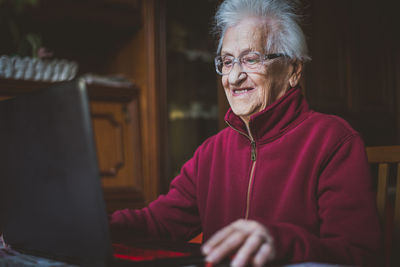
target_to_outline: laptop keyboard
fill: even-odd
[[[16,266],[27,267],[35,266],[52,267],[77,267],[76,265],[72,265],[61,262],[56,261],[49,259],[38,257],[20,253],[8,247],[6,247],[2,241],[2,237],[0,237],[0,267],[12,267]]]

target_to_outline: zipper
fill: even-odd
[[[237,132],[245,136],[250,140],[251,144],[251,160],[252,164],[248,186],[247,192],[246,203],[245,219],[247,220],[249,216],[250,202],[250,197],[252,185],[254,178],[254,170],[255,168],[257,155],[256,150],[256,143],[253,138],[249,129],[249,135],[246,134],[238,130],[231,125],[226,121],[229,127],[230,127]]]
[[[247,195],[246,204],[246,208],[245,219],[247,220],[249,216],[250,202],[250,197],[251,189],[254,177],[254,171],[256,163],[255,159],[252,163],[252,166],[250,175],[250,179],[248,185]]]
[[[256,160],[256,144],[254,140],[252,141],[251,142],[251,159],[254,163]]]
[[[243,132],[239,130],[238,130],[234,127],[227,121],[225,121],[227,125],[240,134],[244,135],[246,137],[251,141],[253,140],[252,137]]]

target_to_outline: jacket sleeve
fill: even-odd
[[[324,163],[320,173],[316,194],[320,224],[319,235],[313,234],[296,225],[288,223],[265,223],[274,240],[277,254],[277,261],[291,262],[311,261],[326,262],[362,266],[375,266],[380,255],[381,239],[381,232],[376,209],[375,194],[363,143],[359,135],[352,135],[339,145]]]
[[[110,229],[113,240],[139,237],[160,238],[166,238],[174,240],[188,240],[201,232],[201,227],[196,198],[196,186],[194,177],[196,168],[196,162],[195,157],[184,164],[179,175],[171,182],[169,191],[166,195],[162,195],[152,202],[145,208],[136,210],[132,209],[127,209],[116,211],[109,217]]]

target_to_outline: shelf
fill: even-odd
[[[119,73],[126,74],[130,69],[121,70],[120,55],[124,53],[124,49],[142,28],[142,1],[138,0],[40,0],[38,5],[25,10],[23,16],[18,17],[18,23],[22,34],[33,33],[40,39],[40,46],[44,47],[53,53],[53,58],[79,62],[79,74],[90,73],[95,73],[103,75]],[[13,54],[15,49],[9,40],[0,46],[4,54]],[[116,67],[116,72],[109,66]]]
[[[138,96],[139,90],[136,86],[128,87],[114,87],[95,84],[88,84],[87,87],[90,100],[101,101],[125,102],[129,102]],[[0,96],[13,96],[32,92],[36,90],[43,89],[51,86],[55,84],[50,82],[42,82],[22,80],[6,79],[0,78]]]

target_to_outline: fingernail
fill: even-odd
[[[232,262],[231,261],[231,266],[234,267],[239,267],[243,266],[243,263],[241,258],[234,258]]]
[[[212,262],[212,264],[215,260],[215,256],[212,254],[210,255],[208,255],[205,260],[207,262]]]
[[[208,254],[210,250],[209,246],[203,246],[201,249],[203,253],[204,254]]]

